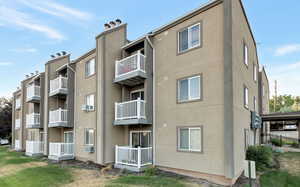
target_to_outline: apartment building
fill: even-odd
[[[159,28],[133,41],[127,40],[127,24],[118,20],[105,24],[105,30],[95,37],[95,48],[74,60],[70,60],[70,55],[63,52],[46,63],[43,86],[44,98],[39,107],[43,104],[43,154],[55,160],[75,159],[94,162],[103,165],[112,164],[116,167],[139,171],[152,164],[164,170],[203,178],[217,183],[231,185],[242,174],[247,146],[260,143],[260,132],[267,129],[266,124],[262,130],[259,115],[268,112],[269,85],[266,73],[258,62],[256,44],[241,1],[237,0],[214,0]],[[13,115],[15,120],[21,118],[16,107],[18,98],[24,97],[24,89],[14,93],[15,102]],[[14,129],[15,148],[23,135],[20,130]],[[22,110],[29,110],[21,106]]]

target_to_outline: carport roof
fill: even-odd
[[[300,120],[300,112],[286,112],[284,113],[273,113],[261,115],[262,119],[262,121],[283,121],[290,120],[288,121],[293,120]]]

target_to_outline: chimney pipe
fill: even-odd
[[[62,51],[62,54],[63,56],[67,54],[65,51]]]
[[[61,54],[60,53],[56,53],[57,56],[61,56]]]
[[[35,73],[31,73],[31,76],[35,75],[33,74]]]
[[[51,55],[51,58],[55,58],[55,56],[53,55]]]
[[[37,70],[34,72],[37,74],[40,72]]]
[[[113,21],[110,21],[109,23],[111,27],[115,27],[116,25],[117,24]]]
[[[26,78],[29,78],[29,75],[25,75]]]

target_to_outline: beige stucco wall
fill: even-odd
[[[253,97],[256,96],[257,104],[258,105],[258,83],[254,81],[253,76],[253,63],[258,64],[255,44],[250,32],[250,30],[247,24],[246,19],[243,13],[241,5],[239,0],[232,0],[233,23],[232,32],[233,38],[232,46],[233,48],[233,99],[234,133],[234,175],[237,176],[242,172],[243,168],[243,162],[245,158],[245,143],[244,130],[249,129],[250,131],[251,115],[250,111],[254,111],[254,106]],[[249,93],[249,109],[244,108],[244,86],[248,87]],[[248,49],[248,68],[244,63],[244,58],[243,54],[244,47],[243,42],[247,43]],[[257,141],[260,134],[257,131]],[[259,68],[257,64],[257,71]],[[258,110],[259,106],[257,106]]]
[[[155,112],[156,116],[155,127],[155,139],[156,145],[155,163],[156,165],[195,171],[219,175],[224,175],[224,149],[223,106],[223,91],[224,93],[223,82],[223,3],[216,6],[198,15],[165,31],[154,38],[156,57],[155,79],[156,91]],[[194,75],[196,74],[202,74],[203,90],[203,100],[201,101],[181,104],[177,104],[176,91],[177,93],[177,79]],[[203,127],[203,153],[177,152],[177,132],[176,128],[180,126],[201,126]],[[202,47],[177,56],[177,31],[183,28],[191,25],[202,21]]]
[[[85,98],[87,95],[94,94],[95,106],[97,102],[96,83],[96,75],[97,71],[94,75],[87,77],[85,75],[85,64],[90,60],[95,57],[95,52],[91,53],[84,58],[78,62],[76,64],[75,93],[75,119],[74,132],[75,136],[74,136],[76,144],[75,145],[75,157],[80,160],[87,161],[87,160],[91,161],[96,162],[96,152],[92,153],[85,152],[84,137],[85,129],[89,128],[90,129],[94,129],[94,138],[95,136],[94,142],[97,143],[96,128],[97,124],[96,117],[96,113],[97,107],[95,107],[95,111],[90,112],[82,111],[81,108],[85,103]]]

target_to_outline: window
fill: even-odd
[[[85,129],[84,133],[85,131],[84,139],[85,137],[84,141],[84,144],[87,145],[94,145],[94,129]]]
[[[144,90],[142,89],[143,90],[139,90],[131,91],[130,94],[130,99],[133,100],[137,100],[139,98],[142,100],[144,100]]]
[[[253,71],[253,76],[255,83],[257,80],[257,65],[254,64]]]
[[[178,46],[178,50],[179,52],[183,52],[196,47],[200,46],[200,23],[198,23],[183,30],[178,33],[178,42],[179,42]]]
[[[86,101],[85,102],[87,106],[94,108],[94,94],[90,94],[92,95],[87,95],[86,97]]]
[[[248,47],[246,43],[244,43],[244,63],[247,67],[248,65]]]
[[[257,109],[257,103],[256,96],[253,97],[254,110],[256,113]]]
[[[249,94],[248,96],[249,92],[248,94],[248,89],[245,85],[244,87],[244,104],[245,108],[247,108],[248,110],[249,106]]]
[[[202,131],[201,127],[180,127],[178,131],[178,149],[181,151],[190,151],[201,152],[202,150],[202,135]]]
[[[66,131],[68,132],[64,132],[64,143],[73,143],[73,132],[71,131]]]
[[[262,88],[262,96],[265,96],[265,87],[263,83]]]
[[[95,60],[94,58],[92,59],[87,62],[86,61],[85,68],[85,76],[87,77],[93,75],[95,72]]]
[[[193,77],[187,78],[179,80],[178,83],[178,101],[181,102],[187,101],[200,99],[201,97],[201,77],[199,76],[195,76]]]

